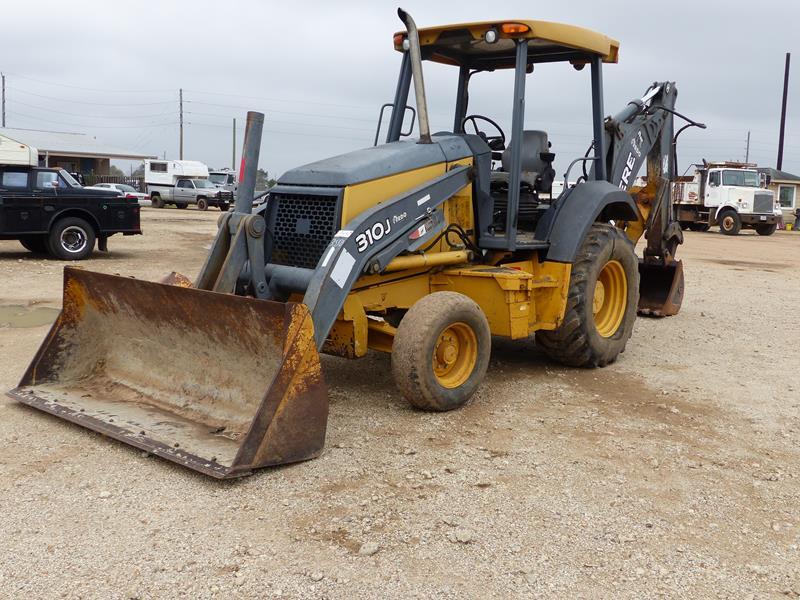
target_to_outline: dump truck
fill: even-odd
[[[704,163],[696,165],[694,175],[678,177],[673,186],[673,202],[676,217],[682,228],[697,231],[708,231],[711,226],[718,225],[721,233],[728,235],[736,235],[744,228],[754,229],[759,235],[768,236],[774,233],[782,217],[780,206],[773,192],[766,187],[765,176],[759,173],[756,164],[729,161]]]
[[[616,115],[604,118],[602,66],[617,62],[619,42],[602,34],[569,25],[530,20],[481,22],[418,29],[408,12],[397,11],[406,28],[393,37],[402,59],[384,143],[287,171],[255,214],[252,207],[264,114],[248,112],[235,210],[222,215],[214,242],[195,280],[175,274],[158,283],[76,269],[65,269],[63,310],[12,396],[19,401],[216,478],[238,477],[261,467],[312,459],[323,450],[329,406],[319,353],[356,359],[373,350],[390,353],[391,371],[401,395],[419,410],[446,411],[463,406],[480,386],[489,367],[492,335],[521,341],[535,335],[537,344],[554,360],[575,367],[604,367],[618,359],[630,337],[637,312],[665,317],[679,312],[684,288],[682,263],[675,256],[683,234],[670,209],[670,186],[675,174],[674,131],[676,85],[668,81],[654,83]],[[546,131],[524,129],[526,80],[536,64],[566,62],[578,72],[587,67],[592,123],[587,154],[571,159],[560,195],[552,196],[554,154]],[[430,133],[422,62],[445,64],[459,71],[451,132]],[[513,73],[510,131],[506,134],[491,117],[468,112],[470,79],[491,77],[501,69]],[[403,122],[413,81],[419,136],[411,139]],[[630,188],[645,163],[649,183],[631,196]],[[637,258],[633,244],[646,234],[642,258]]]

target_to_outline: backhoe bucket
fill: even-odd
[[[639,314],[659,317],[676,315],[679,311],[683,300],[684,290],[684,278],[682,261],[674,261],[665,265],[647,264],[640,260],[639,264],[640,284],[640,296],[638,308]]]
[[[329,404],[315,344],[313,322],[305,304],[272,302],[65,268],[63,310],[19,384],[9,395],[21,402],[216,478],[240,477],[259,467],[302,461],[317,456],[323,449]]]

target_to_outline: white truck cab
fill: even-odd
[[[673,204],[677,219],[683,228],[698,231],[705,231],[717,224],[723,234],[737,235],[742,228],[753,228],[760,235],[771,235],[776,229],[781,217],[781,211],[774,193],[766,188],[766,181],[758,171],[755,164],[730,162],[698,164],[693,177],[679,177],[673,186]]]

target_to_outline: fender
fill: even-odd
[[[580,247],[592,224],[598,221],[605,222],[615,219],[630,221],[640,220],[639,212],[631,195],[606,181],[586,181],[568,190],[541,219],[536,230],[536,239],[546,240],[550,245],[547,251],[546,260],[565,263],[573,263]]]
[[[736,206],[726,203],[727,204],[722,204],[717,207],[714,213],[714,220],[717,221],[720,213],[724,210],[728,209],[732,210],[738,214],[739,210]]]
[[[99,222],[95,216],[90,211],[76,207],[67,207],[55,212],[49,220],[47,224],[46,230],[50,231],[54,223],[61,218],[72,216],[82,218],[95,228],[95,234],[99,235],[103,231],[100,226]]]

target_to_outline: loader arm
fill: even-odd
[[[671,208],[671,184],[675,180],[677,164],[674,116],[678,116],[689,122],[678,133],[691,126],[705,128],[704,124],[693,121],[675,111],[677,89],[674,82],[655,82],[642,98],[633,100],[620,112],[604,121],[604,140],[606,172],[610,183],[632,194],[639,213],[638,220],[620,223],[629,239],[635,244],[644,234],[647,242],[640,265],[640,313],[661,316],[676,314],[680,307],[684,290],[682,263],[675,259],[677,247],[683,243],[683,234]],[[634,190],[635,179],[646,161],[647,184],[642,188]]]
[[[471,182],[471,166],[457,166],[439,177],[398,195],[364,212],[335,234],[315,269],[307,269],[267,264],[265,270],[269,278],[269,288],[272,299],[285,300],[291,292],[304,292],[303,302],[311,312],[317,348],[321,349],[355,281],[362,275],[382,272],[393,259],[403,252],[412,251],[424,246],[444,229],[447,223],[439,206]]]
[[[626,233],[635,244],[644,233],[648,242],[644,254],[645,263],[665,264],[673,260],[677,246],[683,242],[681,229],[673,217],[670,202],[670,187],[676,176],[677,162],[674,132],[674,116],[678,116],[688,121],[690,126],[705,128],[703,124],[695,122],[675,112],[677,89],[674,82],[656,82],[650,87],[642,98],[632,100],[621,112],[605,120],[604,130],[606,154],[605,158],[609,182],[623,190],[631,192],[638,174],[646,161],[647,186],[633,194],[640,216],[638,222],[627,222]]]

